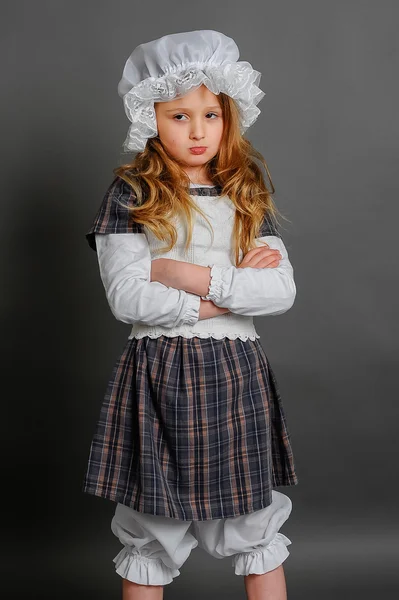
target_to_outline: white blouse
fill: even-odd
[[[185,330],[181,334],[192,337],[193,327],[199,320],[200,296],[165,286],[158,282],[151,282],[151,257],[146,234],[95,234],[100,273],[110,308],[116,319],[129,324],[140,324],[153,327],[170,328],[170,333],[162,330],[155,336],[173,334],[178,327],[185,326]],[[276,268],[238,268],[234,266],[222,266],[214,264],[211,269],[211,282],[206,299],[213,301],[216,306],[229,308],[231,313],[248,317],[280,315],[289,310],[295,301],[296,291],[292,268],[284,242],[278,236],[265,236],[257,240],[267,242],[270,248],[279,249],[283,257]],[[254,331],[241,331],[237,323],[232,327],[226,327],[227,323],[223,324],[223,332],[215,331],[215,321],[230,315],[227,313],[206,321],[213,322],[206,334],[198,337],[225,337],[247,339],[254,339],[260,336]],[[138,336],[133,333],[130,337],[144,337],[142,329]]]
[[[232,265],[232,252],[230,246],[235,208],[228,197],[197,196],[193,197],[211,221],[216,235],[212,243],[209,230],[201,216],[194,224],[192,245],[187,253],[183,248],[182,240],[185,234],[185,223],[177,219],[178,242],[172,250],[166,253],[160,253],[159,248],[164,245],[148,230],[144,228],[145,233],[95,233],[95,239],[100,273],[110,308],[116,319],[133,325],[129,338],[169,336],[229,338],[246,340],[259,338],[253,323],[253,316],[267,316],[284,314],[293,305],[296,293],[293,271],[284,243],[280,237],[272,235],[257,238],[257,242],[266,242],[272,248],[280,250],[282,258],[276,268],[238,268]],[[211,280],[207,295],[202,297],[220,307],[229,308],[230,312],[207,319],[199,319],[200,296],[166,286],[158,282],[151,282],[151,261],[160,257],[170,258],[211,267]],[[199,184],[197,187],[213,187]]]

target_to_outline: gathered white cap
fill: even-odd
[[[198,30],[194,31],[166,35],[158,39],[138,45],[126,61],[121,79],[118,85],[118,94],[122,97],[126,114],[132,124],[123,146],[126,152],[144,150],[148,138],[154,137],[158,134],[154,102],[163,102],[181,97],[204,84],[212,92],[217,95],[222,92],[233,98],[238,106],[240,117],[240,130],[242,134],[256,119],[261,112],[256,106],[266,94],[257,87],[262,73],[253,69],[249,62],[239,60],[239,50],[234,40],[219,32],[211,30]]]

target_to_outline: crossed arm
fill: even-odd
[[[177,326],[183,323],[195,324],[198,319],[210,318],[228,312],[249,316],[276,315],[284,313],[292,306],[296,291],[292,268],[287,251],[281,239],[273,236],[263,238],[269,246],[279,248],[282,258],[277,268],[239,268],[214,264],[211,268],[176,260],[163,258],[151,260],[149,247],[145,234],[120,233],[107,235],[96,233],[95,237],[100,271],[108,302],[115,317],[125,323],[141,323],[168,327]]]
[[[151,281],[157,281],[168,287],[183,290],[187,292],[201,296],[207,296],[210,283],[210,276],[211,268],[180,261],[163,258],[152,260],[151,269]]]
[[[166,286],[184,291],[201,296],[207,296],[211,278],[210,276],[211,268],[172,259],[160,258],[151,261],[151,281],[156,281]],[[200,299],[199,320],[210,318],[229,312],[229,309],[217,306],[211,301]]]

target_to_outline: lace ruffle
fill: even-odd
[[[171,583],[176,576],[180,575],[180,571],[172,569],[166,566],[160,558],[154,558],[142,556],[138,552],[134,551],[129,547],[125,546],[113,560],[116,571],[120,576],[133,582],[144,585],[165,585]]]
[[[159,78],[149,77],[141,81],[122,97],[126,114],[132,124],[129,129],[124,145],[125,151],[143,151],[148,138],[154,137],[158,134],[154,102],[171,100],[184,95],[203,84],[212,92],[217,95],[222,92],[233,98],[238,105],[240,116],[240,128],[242,134],[255,121],[261,111],[256,106],[266,94],[256,85],[260,82],[261,73],[253,69],[249,62],[242,61],[224,64],[216,67],[206,63],[192,63],[188,65],[183,64],[169,70],[167,74]]]
[[[240,553],[233,556],[232,563],[236,575],[262,574],[272,570],[280,566],[289,555],[287,547],[291,542],[290,538],[278,532],[268,546],[246,553]]]
[[[190,339],[194,337],[198,337],[204,339],[211,337],[218,340],[225,338],[232,340],[241,339],[242,341],[253,340],[260,338],[260,335],[256,333],[253,335],[249,335],[241,333],[233,333],[229,332],[223,333],[201,332],[186,332],[170,330],[168,333],[162,332],[138,332],[133,335],[129,336],[129,339],[135,338],[136,339],[141,339],[144,337],[148,337],[152,339],[155,339],[161,336],[170,337],[182,336],[182,337]]]

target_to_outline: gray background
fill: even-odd
[[[398,209],[398,4],[393,1],[248,1],[236,5],[206,0],[194,4],[187,2],[68,1],[2,2],[1,35],[2,196],[4,211],[1,221],[3,301],[3,443],[3,543],[7,580],[1,587],[7,598],[120,598],[121,580],[114,572],[113,558],[121,547],[109,528],[115,504],[80,492],[89,446],[108,377],[131,329],[114,319],[107,305],[94,254],[83,237],[112,178],[112,169],[125,160],[121,150],[129,124],[116,90],[124,62],[135,46],[168,33],[198,29],[216,29],[235,39],[241,51],[240,60],[248,60],[262,75],[260,86],[266,93],[259,118],[247,135],[267,160],[276,189],[275,202],[290,222],[285,222],[283,235],[295,272],[298,296],[292,309],[278,318],[256,318],[263,345],[278,378],[290,428],[300,485],[280,490],[292,498],[293,512],[281,531],[291,539],[290,556],[284,564],[290,600],[398,598],[397,437],[398,278],[396,240]],[[196,548],[174,582],[165,588],[165,598],[215,599],[226,592],[231,600],[244,598],[243,579],[234,575],[229,558],[218,562]]]

